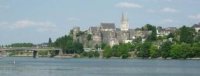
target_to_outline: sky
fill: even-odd
[[[47,42],[50,37],[54,41],[59,37],[68,34],[70,30],[74,27],[79,26],[82,30],[86,30],[92,26],[99,26],[103,22],[109,22],[115,23],[116,27],[120,27],[120,19],[123,12],[127,13],[129,21],[130,28],[135,28],[144,26],[146,24],[151,24],[156,26],[169,27],[181,27],[182,25],[191,26],[200,22],[200,0],[0,0],[0,45],[15,43],[28,42],[36,44]]]

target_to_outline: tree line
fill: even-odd
[[[141,29],[143,30],[147,30],[151,31],[151,33],[146,39],[143,43],[141,38],[134,39],[132,43],[123,44],[123,43],[116,45],[112,47],[108,46],[108,45],[104,48],[104,52],[103,53],[105,58],[116,57],[126,58],[130,57],[130,52],[134,52],[134,53],[137,57],[144,58],[163,58],[182,59],[198,57],[200,57],[200,32],[195,32],[194,28],[183,26],[175,31],[174,33],[171,33],[167,36],[161,37],[157,37],[156,28],[155,26],[148,24]]]

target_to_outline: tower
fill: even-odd
[[[121,26],[121,31],[128,31],[129,30],[129,26],[128,22],[127,13],[125,16],[124,13],[122,13],[121,24],[120,28]]]

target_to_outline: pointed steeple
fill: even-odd
[[[121,22],[125,20],[124,15],[124,13],[122,13],[121,20]]]
[[[127,13],[123,14],[125,13],[122,13],[121,21],[124,22],[124,21],[128,21]]]
[[[128,31],[129,27],[127,13],[125,16],[124,13],[122,13],[121,22],[121,31]]]

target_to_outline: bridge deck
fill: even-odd
[[[8,48],[0,48],[0,51],[5,51],[18,50],[28,50],[32,51],[37,50],[37,51],[50,50],[63,50],[61,48],[49,47],[8,47],[10,48],[6,47]]]

